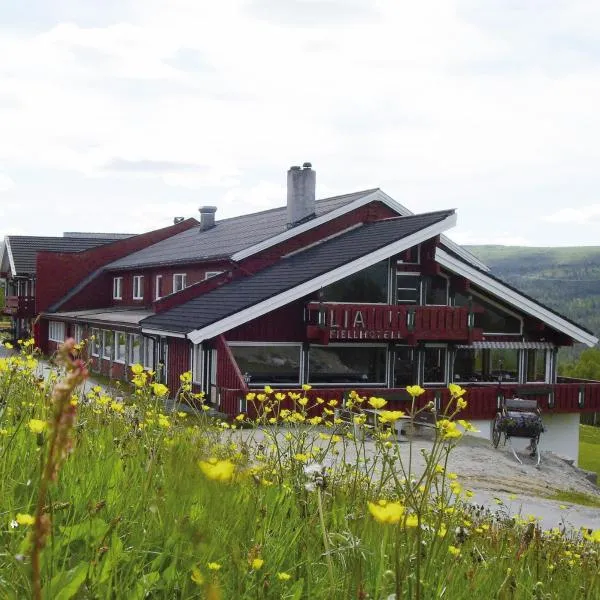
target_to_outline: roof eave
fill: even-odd
[[[436,251],[436,261],[449,270],[466,277],[476,285],[482,288],[532,316],[541,320],[551,327],[575,340],[592,347],[599,343],[599,339],[591,333],[569,321],[549,309],[542,306],[521,294],[453,256],[438,247]]]

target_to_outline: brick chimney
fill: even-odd
[[[312,166],[310,162],[305,162],[302,167],[298,166],[292,166],[287,173],[287,227],[291,228],[314,217],[315,215],[315,204],[316,172],[312,170]]]
[[[199,208],[200,216],[200,231],[205,231],[215,226],[215,214],[218,208],[214,206],[203,206]]]

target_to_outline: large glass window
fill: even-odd
[[[467,296],[460,293],[455,293],[455,304],[458,306],[464,306],[477,305],[483,308],[484,312],[475,314],[475,327],[483,329],[484,333],[521,334],[521,320],[514,316],[502,310],[502,309],[478,296]]]
[[[125,333],[121,332],[115,332],[115,361],[118,362],[124,363],[126,358],[126,341],[127,337]]]
[[[154,339],[150,338],[143,338],[142,349],[143,357],[143,364],[144,368],[150,370],[154,369],[154,354],[155,344]]]
[[[100,353],[101,343],[100,334],[100,330],[96,328],[92,328],[91,331],[90,341],[91,349],[91,355],[97,357]]]
[[[480,349],[467,349],[461,348],[456,351],[453,368],[453,381],[465,383],[470,382],[480,382],[488,380],[489,372],[487,375],[484,370],[484,353],[487,351]]]
[[[447,347],[425,347],[423,353],[423,384],[438,383],[444,384],[446,381],[446,371]]]
[[[407,346],[397,346],[394,353],[395,357],[394,366],[394,387],[404,387],[416,384],[418,380],[417,363],[414,348]]]
[[[311,346],[309,353],[309,382],[314,383],[324,383],[335,384],[342,383],[375,384],[386,385],[386,371],[387,349],[382,346],[329,346],[325,347]]]
[[[396,277],[397,295],[397,304],[420,304],[420,283],[421,279],[419,274],[409,274],[411,273],[398,272]]]
[[[428,276],[423,278],[423,285],[424,303],[427,305],[448,305],[448,279],[442,276],[436,275],[434,276]]]
[[[65,338],[65,324],[61,322],[51,321],[49,323],[49,340],[56,342],[64,342]]]
[[[141,351],[142,339],[140,335],[134,334],[130,334],[129,353],[129,364],[137,364],[141,363]]]
[[[321,297],[323,301],[334,302],[377,303],[388,303],[388,274],[389,272],[388,261],[386,260],[361,271],[321,289]]]
[[[519,351],[515,349],[489,349],[489,368],[491,376],[490,381],[507,382],[519,382]]]
[[[107,330],[102,330],[102,347],[103,349],[102,354],[103,358],[108,359],[113,359],[113,354],[114,332]]]
[[[231,344],[231,350],[242,374],[248,377],[250,385],[261,384],[299,384],[301,371],[301,348],[300,344],[290,345],[237,345]]]
[[[526,369],[526,378],[527,382],[544,382],[546,379],[546,356],[547,354],[545,350],[537,349],[528,349],[526,355],[527,366]]]

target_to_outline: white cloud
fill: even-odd
[[[15,185],[12,179],[7,175],[0,172],[0,193],[9,191],[15,187]]]
[[[500,228],[509,231],[506,221],[524,208],[539,215],[534,203],[550,212],[568,204],[575,211],[580,203],[571,182],[579,181],[581,198],[600,184],[596,169],[600,156],[600,122],[596,117],[600,96],[600,61],[592,43],[600,34],[600,22],[586,0],[536,5],[535,11],[494,0],[485,9],[475,0],[434,1],[354,0],[345,18],[335,19],[341,0],[278,0],[275,14],[266,0],[223,0],[210,6],[191,0],[130,0],[119,17],[115,3],[112,25],[101,19],[58,23],[41,32],[20,27],[0,30],[0,56],[9,57],[0,73],[0,89],[9,102],[0,103],[0,160],[5,167],[52,173],[55,187],[62,190],[61,180],[77,178],[80,189],[64,202],[85,202],[101,179],[114,187],[103,203],[107,229],[111,210],[121,210],[124,197],[133,211],[144,211],[148,180],[165,186],[165,201],[187,204],[190,191],[198,191],[197,207],[206,188],[219,188],[219,214],[235,214],[285,203],[285,171],[290,164],[310,160],[317,168],[320,189],[341,192],[379,186],[415,211],[457,206],[462,221],[470,210],[481,211],[481,227],[468,226],[473,231],[490,232],[487,208],[493,209]],[[534,220],[524,220],[531,230],[499,238],[534,241],[539,232]],[[23,205],[35,206],[41,197],[21,195]],[[40,203],[40,225],[47,226],[51,220]],[[123,168],[106,168],[119,159]],[[197,171],[180,165],[199,165]]]
[[[557,211],[544,217],[544,220],[552,223],[585,225],[590,224],[590,222],[600,221],[600,204],[592,204],[576,208],[566,208]],[[600,245],[600,233],[598,236],[598,242]]]

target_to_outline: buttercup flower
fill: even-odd
[[[221,569],[221,565],[219,563],[215,562],[210,562],[207,564],[207,568],[210,570],[217,571]]]
[[[379,503],[368,502],[368,509],[374,519],[380,523],[389,524],[394,524],[398,523],[404,514],[405,510],[404,506],[397,502],[387,502],[383,505]]]
[[[258,570],[263,566],[264,562],[265,561],[261,558],[254,558],[251,563],[251,568],[254,570]]]
[[[287,581],[291,579],[291,575],[285,572],[281,572],[277,573],[277,578],[281,581]]]
[[[387,403],[387,402],[384,398],[376,397],[370,397],[368,401],[368,403],[372,408],[376,409],[380,409],[384,407]]]
[[[46,429],[48,425],[46,421],[44,421],[37,419],[32,419],[28,422],[28,426],[31,432],[38,434],[42,432]]]
[[[417,397],[425,393],[425,389],[424,389],[418,385],[414,385],[410,386],[407,386],[406,389],[410,396],[415,397]]]
[[[32,515],[19,513],[16,516],[16,521],[19,525],[30,526],[34,524],[35,523],[35,519]]]
[[[207,461],[199,461],[199,466],[204,475],[210,479],[218,481],[228,481],[232,479],[234,472],[235,465],[229,460],[217,460],[216,458],[212,458]]]

